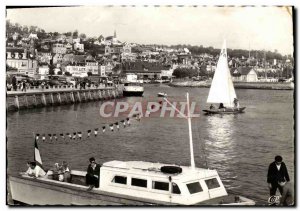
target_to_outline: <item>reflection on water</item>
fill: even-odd
[[[221,169],[219,173],[223,176],[223,180],[225,184],[233,178],[236,178],[232,171],[230,171],[232,165],[235,165],[236,161],[236,140],[234,136],[236,128],[236,122],[239,115],[207,115],[207,127],[208,139],[205,140],[205,145],[207,152],[207,157],[209,161],[209,167],[217,169]]]

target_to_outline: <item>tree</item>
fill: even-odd
[[[72,32],[68,32],[66,33],[63,34],[67,36],[72,36]]]
[[[104,38],[101,34],[98,38],[99,41],[104,40]]]
[[[49,66],[49,75],[54,75],[55,73],[54,68],[55,70],[55,65],[51,64]]]
[[[82,33],[78,36],[82,39],[85,39],[87,37],[86,34]]]
[[[75,30],[73,33],[73,37],[77,38],[78,36],[78,30]]]
[[[66,71],[64,74],[67,76],[71,76],[70,72]]]
[[[178,78],[190,77],[190,78],[198,75],[198,70],[196,69],[182,68],[178,68],[174,70],[173,75],[174,76]]]
[[[26,26],[23,27],[23,32],[26,33],[30,32],[29,31],[28,27]]]

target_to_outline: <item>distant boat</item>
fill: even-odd
[[[167,93],[161,92],[160,92],[156,95],[159,97],[167,97]]]
[[[204,110],[203,111],[208,114],[227,114],[242,113],[246,107],[239,107],[238,103],[237,98],[233,84],[228,64],[227,56],[226,41],[224,40],[223,46],[221,50],[217,66],[211,85],[209,93],[207,100],[207,103],[212,104],[222,104],[225,106],[222,108],[212,108]]]
[[[124,96],[143,96],[144,91],[143,82],[142,80],[138,80],[137,77],[137,75],[133,74],[127,74],[126,76],[126,80],[124,84],[123,93]]]

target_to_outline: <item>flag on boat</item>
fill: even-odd
[[[35,144],[34,155],[34,160],[38,166],[40,166],[44,171],[44,169],[42,165],[42,161],[38,147],[36,138],[35,140]]]
[[[36,134],[35,139],[38,140],[39,138],[39,134]]]
[[[98,132],[98,128],[95,128],[94,131],[95,138],[97,136]]]
[[[119,130],[119,123],[117,121],[115,124],[118,130]]]
[[[75,141],[76,138],[76,134],[78,133],[74,132],[73,134],[73,138]]]
[[[61,133],[60,136],[64,139],[65,138],[63,133]]]
[[[102,126],[102,128],[103,134],[105,132],[106,128],[106,126]]]
[[[91,130],[88,130],[87,133],[87,138],[89,138],[91,133]]]
[[[82,135],[82,133],[80,132],[78,132],[78,136],[81,141]]]

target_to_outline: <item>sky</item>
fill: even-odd
[[[223,40],[226,39],[228,48],[239,49],[269,50],[272,51],[276,50],[283,55],[292,54],[293,50],[293,22],[291,8],[271,6],[263,7],[258,6],[254,7],[228,7],[200,6],[196,7],[192,6],[162,6],[158,7],[152,6],[128,6],[124,7],[120,6],[84,6],[72,7],[35,8],[9,9],[6,16],[11,22],[29,26],[34,25],[44,29],[47,32],[58,32],[62,33],[76,30],[89,36],[111,36],[116,29],[118,39],[123,42],[133,42],[141,44],[157,44],[174,45],[179,44],[202,45],[205,47],[221,48]]]

